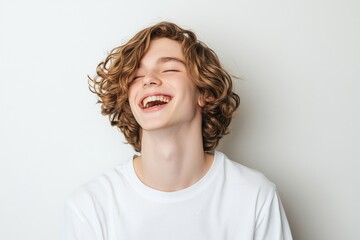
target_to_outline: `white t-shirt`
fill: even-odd
[[[164,192],[153,189],[143,184],[136,175],[132,160],[128,160],[111,171],[95,179],[67,198],[65,205],[65,220],[64,239],[69,240],[156,240],[220,240],[235,239],[244,240],[263,239],[278,240],[283,239],[287,240],[292,239],[290,229],[281,203],[274,184],[270,182],[260,173],[230,160],[222,152],[215,151],[214,160],[211,167],[205,176],[192,186],[176,192]]]

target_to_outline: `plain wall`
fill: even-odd
[[[196,32],[201,39],[217,52],[227,70],[240,78],[234,80],[236,91],[241,95],[241,105],[231,125],[231,133],[224,138],[219,148],[234,160],[261,171],[278,186],[295,239],[315,239],[319,240],[358,239],[360,235],[357,219],[360,213],[360,127],[360,2],[348,0],[315,0],[295,1],[277,0],[209,1],[205,0],[151,1],[39,1],[0,1],[0,7],[0,239],[34,239],[38,240],[59,239],[60,233],[64,198],[81,185],[132,156],[133,151],[116,129],[110,126],[108,119],[100,114],[100,107],[87,87],[87,74],[93,75],[97,65],[111,49],[123,43],[139,30],[163,20],[173,21]]]

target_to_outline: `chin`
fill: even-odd
[[[166,128],[168,126],[165,123],[161,122],[154,122],[153,120],[153,122],[145,124],[142,124],[141,127],[143,130],[144,131],[152,131]]]

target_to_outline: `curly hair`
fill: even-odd
[[[126,43],[113,49],[107,57],[97,67],[96,74],[93,78],[89,77],[89,87],[91,92],[97,94],[98,98],[98,103],[101,103],[101,113],[108,116],[112,126],[116,126],[124,135],[128,143],[132,145],[137,152],[141,152],[141,127],[137,122],[134,117],[131,110],[128,99],[129,88],[132,82],[134,74],[137,69],[142,58],[149,48],[151,41],[155,39],[166,38],[177,41],[181,45],[188,73],[193,80],[206,104],[202,109],[202,129],[203,145],[204,151],[212,151],[215,149],[223,135],[228,134],[228,127],[231,121],[233,113],[240,104],[240,98],[232,89],[232,81],[231,77],[224,69],[221,65],[216,53],[197,38],[195,34],[191,31],[183,29],[173,23],[167,22],[161,22],[139,32]]]

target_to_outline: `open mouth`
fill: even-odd
[[[154,96],[149,96],[144,98],[141,102],[141,106],[143,109],[147,109],[162,105],[166,104],[171,101],[171,97],[166,95],[152,95]]]

